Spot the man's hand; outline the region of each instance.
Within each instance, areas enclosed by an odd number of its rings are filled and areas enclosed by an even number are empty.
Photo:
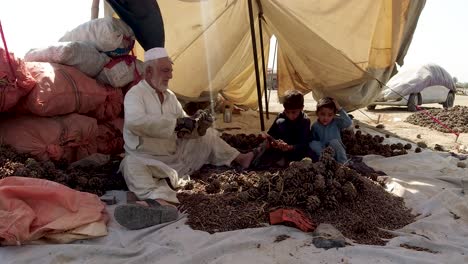
[[[190,136],[191,139],[192,135],[192,134],[195,129],[197,125],[197,121],[194,119],[190,117],[181,117],[183,118],[178,118],[176,123],[175,132],[177,133],[177,137],[182,138],[187,138]]]

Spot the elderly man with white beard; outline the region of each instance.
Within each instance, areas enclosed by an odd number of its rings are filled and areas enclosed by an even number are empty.
[[[205,164],[220,166],[225,165],[229,166],[234,162],[247,169],[262,151],[256,151],[243,154],[230,146],[222,140],[214,129],[206,127],[211,126],[213,119],[209,113],[200,111],[193,117],[187,116],[173,92],[168,89],[169,81],[172,77],[172,62],[164,48],[154,48],[145,52],[145,58],[144,79],[129,90],[125,97],[124,104],[125,115],[124,136],[126,154],[121,164],[121,169],[129,190],[135,193],[138,198],[147,203],[121,205],[117,207],[114,215],[118,222],[129,229],[138,229],[170,221],[177,220],[178,212],[175,206],[178,202],[174,188],[179,187],[190,174],[199,169]]]

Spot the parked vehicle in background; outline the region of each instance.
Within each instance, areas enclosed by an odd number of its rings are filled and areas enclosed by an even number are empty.
[[[440,103],[445,108],[453,107],[455,99],[456,89],[453,79],[449,73],[439,65],[431,64],[427,64],[420,67],[406,69],[401,71],[389,80],[386,87],[375,101],[367,106],[368,110],[373,110],[378,105],[407,106],[408,111],[417,111],[417,106],[427,104]]]

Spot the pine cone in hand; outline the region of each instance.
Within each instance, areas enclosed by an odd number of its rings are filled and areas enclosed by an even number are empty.
[[[197,116],[193,118],[197,119],[198,127],[197,129],[200,136],[204,136],[205,135],[208,128],[211,127],[214,121],[214,118],[208,110],[202,111],[204,110],[198,110],[202,112],[197,112],[195,115]]]

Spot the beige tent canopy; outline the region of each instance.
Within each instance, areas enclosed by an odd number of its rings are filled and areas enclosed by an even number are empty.
[[[401,64],[409,45],[420,14],[425,3],[423,0],[257,0],[253,2],[259,61],[260,55],[258,29],[259,20],[257,14],[262,11],[263,42],[267,57],[271,35],[276,35],[279,44],[278,55],[278,83],[280,95],[289,89],[296,89],[306,93],[311,92],[316,99],[326,95],[336,97],[348,110],[367,105],[382,90],[376,79],[385,83],[390,77],[396,61]],[[248,6],[248,0],[158,0],[165,26],[166,47],[174,62],[174,78],[171,84],[171,89],[183,98],[195,99],[212,91],[222,93],[227,99],[236,104],[257,108],[257,95]],[[144,50],[140,49],[137,53],[140,59]]]

